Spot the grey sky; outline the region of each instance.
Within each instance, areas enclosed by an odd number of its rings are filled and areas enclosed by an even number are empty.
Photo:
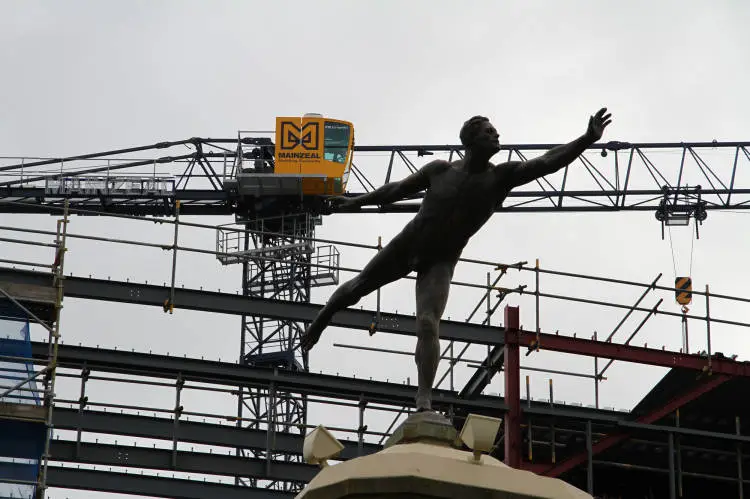
[[[475,113],[490,116],[505,143],[559,143],[583,134],[588,116],[604,105],[615,114],[604,140],[650,141],[750,140],[749,104],[744,94],[750,86],[750,64],[748,60],[750,4],[740,1],[686,2],[606,1],[532,2],[467,1],[247,2],[228,1],[14,2],[0,2],[0,156],[54,156],[83,153],[192,137],[233,137],[239,129],[272,129],[276,116],[315,112],[354,121],[358,144],[457,143],[460,124]],[[648,282],[661,271],[665,285],[675,277],[669,241],[662,241],[654,213],[496,215],[469,245],[464,256],[510,262],[540,258],[544,267]],[[238,319],[178,311],[171,317],[157,310],[67,300],[61,328],[66,342],[236,360],[239,341]],[[744,231],[748,214],[711,213],[694,245],[693,274],[697,289],[709,282],[714,292],[746,295],[748,241]],[[414,339],[329,330],[312,356],[314,370],[400,381],[417,376],[410,358],[334,349],[333,341],[412,350]],[[76,274],[160,282],[169,280],[168,254],[72,241],[68,269]],[[380,234],[387,242],[409,218],[401,215],[344,215],[325,218],[319,236],[374,244]],[[615,327],[622,312],[551,303],[542,305],[542,329],[587,335]],[[602,388],[602,405],[631,408],[665,371],[659,369],[615,364]],[[234,291],[240,286],[240,268],[223,268],[209,257],[180,256],[180,281],[187,285]],[[70,227],[77,232],[169,242],[168,227],[75,218]],[[638,343],[679,348],[679,322],[658,319],[640,332]],[[632,303],[641,291],[597,287],[544,280],[556,290]],[[750,358],[750,342],[745,329],[716,327],[713,348]],[[555,377],[556,398],[592,404],[594,388],[578,379]],[[521,362],[591,372],[592,360],[543,352]],[[384,309],[413,313],[412,281],[386,287]],[[465,319],[480,294],[454,290],[445,317]],[[691,234],[685,229],[673,231],[679,274],[690,268]],[[312,421],[335,425],[356,425],[353,412],[315,410]],[[54,229],[50,216],[2,216],[0,224]],[[161,392],[112,393],[103,387],[97,396],[160,404]],[[372,253],[340,247],[344,267],[362,267]],[[184,231],[187,245],[213,248],[212,232]],[[462,265],[456,279],[483,283],[485,269]],[[545,397],[548,375],[532,375],[533,397]],[[509,301],[521,305],[523,324],[532,326],[532,304],[526,297]],[[748,315],[747,307],[733,306],[717,312],[738,320]],[[371,173],[387,166],[386,157],[362,158]],[[531,283],[530,276],[511,272],[503,284]],[[313,302],[322,303],[333,288],[314,291]],[[1,254],[19,256],[19,250],[2,245]],[[457,385],[471,374],[465,368],[457,374]],[[487,391],[502,392],[501,377]],[[662,155],[659,160],[676,164],[674,155]],[[739,172],[737,181],[750,180],[747,170]],[[69,491],[51,492],[52,497],[73,496]],[[665,301],[665,310],[679,311],[673,302]],[[360,305],[373,306],[371,296]],[[217,218],[203,223],[231,222]],[[67,396],[76,397],[74,384]]]

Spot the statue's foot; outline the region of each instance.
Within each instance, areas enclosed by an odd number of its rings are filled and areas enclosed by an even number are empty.
[[[319,325],[314,321],[303,334],[301,337],[300,345],[303,352],[308,352],[318,341],[323,331],[324,327]]]
[[[429,395],[422,394],[418,392],[416,399],[416,412],[421,412],[432,411],[431,404],[431,400]]]

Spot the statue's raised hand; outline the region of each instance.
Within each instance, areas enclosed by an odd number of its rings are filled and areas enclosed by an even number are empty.
[[[607,110],[606,108],[601,108],[595,115],[590,117],[586,134],[594,143],[602,137],[604,130],[611,122],[611,113],[605,114]]]

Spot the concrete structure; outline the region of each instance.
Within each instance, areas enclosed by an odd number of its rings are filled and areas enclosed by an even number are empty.
[[[323,468],[296,499],[375,499],[380,498],[403,499],[426,499],[430,498],[459,499],[481,498],[490,499],[593,499],[590,495],[558,479],[539,476],[531,472],[515,469],[486,454],[476,463],[472,450],[462,450],[455,430],[448,421],[435,413],[423,412],[413,414],[395,431],[382,451]]]

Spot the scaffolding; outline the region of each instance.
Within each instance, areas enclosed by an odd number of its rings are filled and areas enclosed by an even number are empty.
[[[440,328],[446,343],[442,358],[448,362],[436,386],[435,406],[459,425],[468,413],[506,414],[504,444],[495,453],[513,465],[551,476],[561,476],[596,491],[607,471],[626,465],[654,474],[671,474],[676,491],[689,498],[688,482],[693,479],[744,484],[744,479],[723,472],[695,472],[695,451],[727,460],[726,441],[738,449],[731,456],[741,470],[747,437],[739,429],[731,432],[692,427],[684,415],[674,420],[686,405],[735,381],[750,378],[750,366],[712,351],[712,324],[748,328],[750,324],[709,313],[721,300],[750,304],[750,300],[701,290],[691,293],[705,304],[705,314],[668,311],[662,304],[683,289],[659,284],[662,276],[641,282],[560,271],[522,262],[508,264],[463,258],[461,265],[479,265],[487,268],[485,283],[453,281],[454,289],[476,292],[478,300],[464,321],[444,320]],[[235,364],[86,347],[63,346],[52,351],[65,371],[57,375],[81,379],[81,398],[55,398],[56,415],[48,414],[49,427],[76,430],[76,439],[47,440],[53,451],[42,453],[44,471],[49,456],[65,462],[91,462],[122,466],[122,462],[109,461],[110,447],[84,440],[81,435],[109,428],[144,438],[170,440],[171,450],[125,446],[129,469],[148,468],[157,455],[169,456],[169,470],[232,476],[238,484],[290,494],[312,477],[315,470],[301,462],[300,445],[305,431],[315,426],[305,419],[310,403],[353,409],[360,415],[350,426],[330,428],[339,435],[349,435],[343,460],[375,451],[412,404],[415,387],[408,383],[374,381],[308,373],[303,359],[290,359],[284,350],[296,342],[297,327],[318,308],[305,295],[289,301],[290,289],[309,292],[311,270],[358,273],[359,269],[312,261],[309,248],[319,244],[351,245],[377,252],[378,246],[320,239],[309,231],[315,222],[294,218],[234,228],[248,242],[246,274],[265,284],[242,296],[211,292],[187,289],[166,283],[161,286],[66,275],[66,293],[80,299],[138,300],[141,305],[162,306],[163,297],[170,294],[174,306],[220,313],[238,313],[259,322],[274,320],[274,329],[252,330],[241,361]],[[686,391],[643,413],[599,407],[599,392],[612,362],[626,361],[685,370],[693,375],[691,387],[684,379],[679,384]],[[611,330],[591,337],[544,331],[541,311],[552,300],[622,312]],[[706,351],[673,351],[633,345],[635,337],[657,316],[705,324]],[[175,406],[116,404],[88,399],[86,388],[90,382],[163,386],[175,389]],[[521,371],[592,379],[594,404],[563,403],[549,382],[549,400],[533,400],[527,377],[524,397]],[[373,317],[379,317],[376,334],[414,334],[412,316],[380,310],[351,310],[333,320],[332,325],[371,331]],[[173,246],[67,232],[62,222],[57,233],[17,227],[17,232],[56,236],[56,254],[62,257],[66,238],[196,253],[220,259],[232,256],[228,244],[214,251],[180,246],[175,239]],[[521,359],[547,350],[595,357],[593,372],[574,372],[522,365]],[[633,303],[555,292],[551,278],[565,280],[564,289],[577,290],[576,282],[589,281],[636,290]],[[235,395],[240,389],[244,409],[234,415],[186,405],[186,393],[198,390]],[[4,290],[40,282],[51,273],[54,283],[62,285],[62,258],[57,258],[46,273],[1,269]],[[91,477],[124,487],[127,479],[101,470],[86,473],[52,465],[53,483],[60,487],[74,479],[83,486]],[[634,463],[610,452],[635,440],[673,457],[661,467],[646,455],[637,454]],[[215,460],[203,451],[186,451],[185,445],[200,444],[232,452],[237,460]],[[532,327],[523,330],[510,302],[524,300],[531,306]],[[31,342],[33,361],[45,369],[50,345],[57,345],[53,332],[48,344]],[[505,394],[486,393],[495,373],[505,374]],[[227,232],[228,227],[194,224],[176,219],[164,223]],[[466,384],[459,386],[453,373],[459,365],[474,372]],[[337,346],[405,356],[412,353],[351,345]],[[390,415],[391,426],[374,427],[373,414]],[[283,260],[284,252],[300,255],[296,261]],[[192,466],[196,458],[207,464],[198,470]],[[146,482],[139,491],[156,494]],[[234,432],[218,422],[232,420]],[[42,321],[39,313],[27,303],[26,308]],[[63,297],[61,286],[55,288],[55,299]],[[701,329],[691,327],[694,343]],[[287,266],[275,272],[272,263]],[[59,320],[53,329],[59,338]],[[44,392],[54,393],[50,383]],[[502,287],[501,280],[514,280]]]
[[[58,220],[54,243],[33,243],[37,245],[55,248],[53,264],[41,266],[50,268],[52,273],[51,285],[0,285],[0,406],[0,495],[4,497],[25,498],[43,498],[47,487],[48,468],[51,456],[50,447],[54,429],[53,415],[60,332],[60,316],[64,295],[64,268],[68,214],[67,203],[62,218]],[[35,364],[40,365],[40,357],[32,357],[30,324],[37,324],[47,331],[47,350],[41,361],[41,369],[34,369]],[[7,242],[29,245],[28,241],[3,239]],[[41,264],[27,261],[16,264],[36,266]]]
[[[93,198],[92,183],[40,193],[38,174],[27,172],[26,185],[7,184],[2,205],[4,211],[39,212],[59,210],[59,201],[67,195],[77,203],[72,212],[155,222],[132,214],[147,213],[176,217],[157,221],[175,226],[172,246],[77,234],[67,236],[108,243],[137,245],[174,251],[171,287],[68,277],[70,296],[94,300],[106,295],[125,302],[137,295],[139,304],[160,306],[167,294],[166,310],[176,306],[219,313],[242,310],[243,321],[240,362],[235,364],[65,346],[61,358],[69,376],[81,377],[82,400],[61,399],[57,427],[77,430],[77,440],[52,441],[56,457],[66,463],[94,462],[104,465],[123,465],[106,456],[111,449],[81,439],[81,435],[116,426],[141,437],[172,441],[167,470],[233,477],[235,484],[274,488],[277,497],[288,497],[314,473],[300,461],[301,436],[308,427],[307,409],[312,403],[358,410],[356,424],[331,430],[352,437],[342,460],[373,451],[413,403],[413,387],[408,383],[375,382],[306,372],[306,360],[293,352],[302,327],[318,308],[309,301],[309,287],[338,283],[338,273],[359,271],[340,267],[335,246],[356,243],[315,239],[316,218],[291,214],[284,223],[266,216],[219,227],[183,222],[179,214],[236,214],[234,201],[219,189],[201,191],[195,183],[221,184],[213,166],[246,153],[205,153],[219,142],[195,139],[158,145],[195,147],[196,153],[158,161],[185,170],[170,192],[112,191]],[[689,497],[690,479],[737,485],[741,497],[747,441],[734,415],[731,430],[696,428],[681,411],[689,404],[746,378],[750,373],[746,364],[712,353],[711,324],[745,328],[748,324],[709,314],[709,304],[732,297],[694,291],[706,304],[705,316],[663,310],[664,297],[648,302],[656,292],[674,293],[680,290],[657,284],[661,276],[643,283],[563,272],[521,262],[512,264],[463,259],[463,264],[482,265],[490,269],[485,283],[453,282],[454,292],[473,290],[483,295],[465,321],[444,321],[441,330],[448,341],[442,357],[450,363],[439,378],[436,406],[458,424],[468,412],[507,414],[503,444],[495,452],[509,463],[540,473],[562,476],[593,491],[606,482],[609,468],[662,476],[669,497]],[[571,191],[567,168],[560,186],[543,179],[537,190],[518,190],[505,208],[510,211],[569,211],[655,210],[667,225],[690,216],[701,222],[707,210],[745,209],[747,192],[733,182],[739,159],[748,158],[747,143],[717,145],[735,158],[724,173],[732,180],[706,190],[690,187],[681,178],[686,154],[697,148],[715,148],[717,144],[612,144],[601,145],[615,165],[603,176],[589,158],[581,160],[600,188]],[[642,414],[600,407],[599,395],[612,361],[626,361],[685,370],[695,379],[679,383],[685,392]],[[241,306],[229,295],[175,287],[177,252],[206,254],[226,265],[243,265]],[[542,330],[540,311],[548,299],[618,310],[625,315],[611,331],[583,336]],[[149,384],[176,387],[174,407],[83,402],[86,383],[93,380],[113,384]],[[524,399],[521,371],[579,377],[592,380],[592,406],[560,403],[549,380],[549,400],[532,400],[527,376]],[[641,295],[634,305],[542,289],[540,282],[546,275],[637,287]],[[52,466],[55,486],[87,486],[109,491],[138,490],[146,495],[160,495],[151,481],[135,485],[125,475]],[[410,315],[381,311],[379,299],[376,310],[349,310],[332,325],[388,334],[413,334]],[[633,339],[659,315],[681,320],[684,343],[681,352],[636,346]],[[593,357],[592,373],[530,367],[521,361],[545,350]],[[183,403],[185,390],[207,390],[241,396],[236,414],[194,409]],[[677,183],[661,175],[648,158],[649,149],[678,148],[684,152]],[[177,230],[181,225],[216,230],[216,251],[178,246]],[[146,450],[127,445],[128,467],[142,472],[161,458],[163,449]],[[209,495],[242,493],[228,487],[221,489],[162,476],[160,483],[175,487],[174,495],[186,495],[182,486]],[[532,298],[533,328],[521,329],[507,297]],[[706,351],[689,350],[686,321],[706,323]],[[408,163],[403,151],[459,154],[457,148],[413,147],[417,149],[368,149],[391,154],[385,181],[397,156]],[[220,460],[183,447],[195,443],[231,451],[237,460]],[[630,443],[648,449],[629,460],[610,452]],[[694,455],[708,455],[733,466],[728,470],[706,468]],[[499,286],[500,278],[514,270],[530,278],[527,283]],[[634,184],[641,166],[666,188]],[[505,394],[486,393],[497,372],[505,372]],[[374,428],[369,417],[374,411],[390,415],[391,427]],[[456,367],[473,369],[469,383],[457,387]],[[338,347],[412,356],[410,352],[350,345]],[[394,211],[415,211],[419,204],[412,201],[387,208]],[[373,185],[354,167],[352,171],[366,190]],[[509,157],[538,149],[510,146]],[[716,177],[698,157],[694,161],[704,175]],[[145,421],[147,412],[165,416],[163,421]],[[37,344],[31,344],[37,362],[44,362]],[[692,342],[702,333],[700,326],[690,328]],[[196,418],[208,419],[210,427],[192,425]],[[36,274],[14,274],[10,277],[35,280]],[[624,339],[625,322],[637,322]],[[130,169],[139,160],[113,167]],[[230,420],[235,426],[229,429],[217,422]],[[106,204],[107,196],[121,200],[114,205]],[[194,458],[207,465],[196,471]],[[319,251],[327,242],[334,251]],[[206,175],[192,174],[196,166]],[[381,246],[357,246],[378,250]]]

